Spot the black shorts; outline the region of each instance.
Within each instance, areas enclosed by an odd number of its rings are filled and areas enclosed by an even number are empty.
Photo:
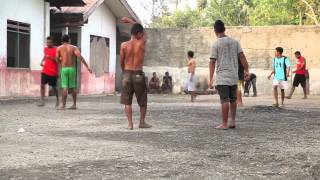
[[[57,76],[49,76],[43,73],[41,73],[41,84],[43,85],[48,84],[53,87],[56,87],[57,85]]]
[[[237,98],[237,89],[238,89],[237,85],[230,86],[226,85],[217,85],[216,88],[217,89],[220,96],[220,99],[221,103],[225,103],[228,102],[232,103],[236,102]]]
[[[297,74],[296,74],[294,78],[293,86],[296,87],[300,86],[299,85],[300,83],[303,88],[306,87],[306,76],[305,75]]]

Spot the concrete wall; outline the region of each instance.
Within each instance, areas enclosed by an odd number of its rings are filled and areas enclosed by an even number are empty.
[[[115,79],[116,57],[116,20],[115,16],[111,13],[110,9],[103,3],[95,10],[93,14],[89,17],[88,24],[82,27],[81,32],[81,45],[82,53],[83,57],[87,60],[89,65],[90,57],[90,35],[94,35],[109,38],[110,40],[110,49],[109,72],[102,76],[98,78],[94,75],[90,75],[87,71],[85,67],[82,67],[81,84],[81,93],[84,94],[114,93],[115,89]]]
[[[303,27],[297,26],[275,26],[271,27],[228,27],[226,33],[230,36],[240,41],[249,62],[251,69],[258,77],[258,89],[260,94],[271,94],[272,82],[266,79],[271,70],[272,59],[274,55],[274,48],[281,45],[285,50],[284,55],[290,57],[294,65],[296,64],[293,53],[298,50],[302,52],[303,56],[307,59],[308,68],[311,76],[311,94],[320,94],[320,77],[316,75],[320,73],[320,55],[319,51],[320,45],[320,27],[308,26]],[[173,75],[174,87],[174,93],[180,92],[187,74],[186,67],[186,53],[189,49],[195,51],[195,55],[198,62],[198,67],[196,72],[197,76],[202,81],[206,81],[209,76],[208,66],[211,46],[216,38],[212,28],[201,28],[197,29],[148,29],[148,42],[145,60],[145,65],[144,69],[149,77],[153,71],[163,76],[165,71],[169,71]]]
[[[45,45],[45,37],[49,35],[50,29],[49,7],[48,4],[41,0],[3,0],[0,9],[0,96],[39,96],[40,77],[41,69],[40,63],[43,56],[43,49]],[[90,65],[90,35],[102,36],[110,39],[110,51],[109,72],[100,77],[95,77],[95,75],[89,74],[85,67],[82,67],[81,78],[81,86],[80,93],[85,95],[90,94],[114,93],[115,89],[116,48],[116,19],[115,17],[108,8],[104,2],[93,13],[89,18],[88,23],[81,28],[70,28],[70,32],[76,32],[80,35],[78,39],[82,52],[82,54]],[[6,62],[7,60],[7,19],[18,21],[31,24],[30,62],[30,69],[25,69],[7,68]]]
[[[44,1],[36,0],[2,0],[0,8],[0,96],[33,96],[39,93],[34,89],[39,89],[39,85],[40,63],[42,59],[43,55],[44,40],[48,32],[49,27],[49,23],[44,21],[49,19],[45,14],[45,11],[48,10],[48,5]],[[31,25],[30,48],[30,69],[21,69],[7,68],[7,19],[27,23]]]

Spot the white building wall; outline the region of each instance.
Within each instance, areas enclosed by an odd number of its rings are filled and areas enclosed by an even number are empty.
[[[83,57],[88,61],[90,61],[90,35],[94,35],[109,38],[110,40],[110,55],[109,68],[109,72],[114,74],[115,72],[116,60],[116,19],[107,6],[104,3],[99,6],[89,18],[88,20],[88,24],[86,24],[82,27],[81,36],[81,48]]]
[[[44,31],[45,29],[45,24],[47,25],[50,23],[45,23],[45,2],[42,0],[1,0],[0,13],[0,58],[7,57],[7,21],[8,19],[21,22],[31,24],[30,49],[30,68],[33,70],[40,70],[41,68],[40,63],[43,56],[44,38],[46,35]],[[46,29],[50,29],[47,26]]]

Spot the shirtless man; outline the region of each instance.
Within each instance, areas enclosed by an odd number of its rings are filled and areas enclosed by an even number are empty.
[[[196,60],[194,58],[194,52],[192,51],[188,51],[187,55],[188,57],[188,76],[185,85],[185,89],[191,96],[191,102],[194,102],[194,98],[196,97],[195,92],[195,76]]]
[[[62,42],[63,44],[57,48],[56,61],[61,64],[60,76],[61,86],[62,90],[63,88],[62,97],[62,106],[58,109],[63,110],[65,110],[67,97],[68,89],[72,89],[73,105],[68,109],[77,109],[76,103],[77,97],[77,71],[75,65],[75,61],[72,59],[75,57],[79,58],[81,62],[85,65],[89,72],[92,73],[92,71],[88,66],[84,59],[81,55],[79,48],[70,44],[70,38],[67,34],[62,37]]]
[[[132,104],[133,94],[136,94],[137,101],[140,107],[140,121],[139,128],[151,128],[151,125],[145,124],[145,119],[147,108],[147,86],[145,80],[145,75],[143,71],[142,72],[143,67],[145,48],[147,36],[146,32],[141,24],[137,23],[131,19],[127,17],[123,17],[120,21],[125,24],[128,24],[132,26],[131,31],[131,40],[128,41],[121,44],[120,55],[121,66],[123,73],[122,85],[121,100],[121,104],[125,104],[125,112],[127,116],[128,120],[128,129],[133,131],[132,110]]]

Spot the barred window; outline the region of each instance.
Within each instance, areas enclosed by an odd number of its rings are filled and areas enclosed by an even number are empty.
[[[18,68],[29,68],[30,66],[30,24],[15,21],[9,20],[7,20],[7,67]]]

